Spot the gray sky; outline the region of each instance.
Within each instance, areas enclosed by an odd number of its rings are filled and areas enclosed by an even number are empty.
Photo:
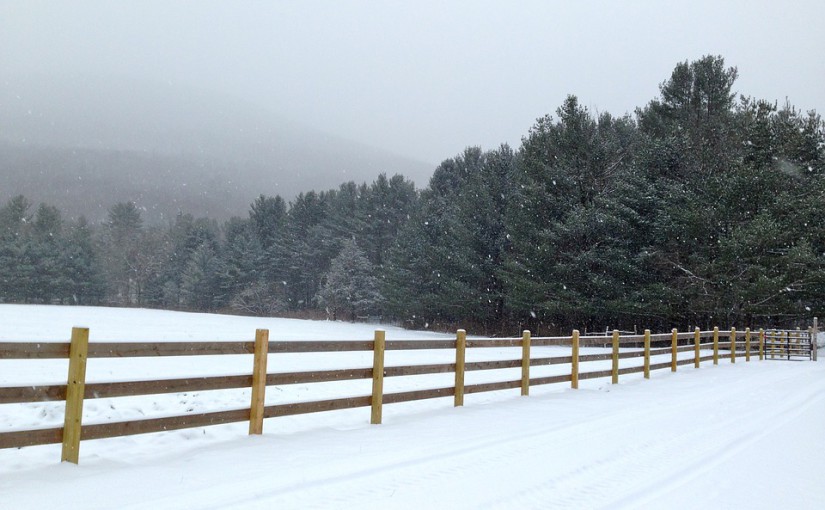
[[[145,1],[53,2],[0,0],[0,81],[6,73],[54,72],[111,73],[208,89],[237,96],[289,118],[332,133],[434,164],[474,144],[490,149],[505,141],[516,148],[537,117],[554,112],[569,92],[593,110],[622,115],[653,99],[677,62],[717,53],[739,69],[738,92],[760,98],[790,102],[804,110],[825,108],[825,2],[819,1],[541,1],[409,1],[191,2]]]

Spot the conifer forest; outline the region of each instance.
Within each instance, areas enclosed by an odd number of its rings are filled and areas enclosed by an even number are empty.
[[[371,183],[346,182],[334,189],[305,191],[289,201],[277,196],[250,197],[248,216],[223,221],[182,213],[165,224],[146,224],[136,202],[109,203],[107,219],[99,224],[65,216],[58,208],[18,196],[0,205],[0,302],[127,306],[355,320],[377,319],[418,327],[442,328],[465,327],[477,333],[512,333],[526,327],[541,334],[585,327],[589,330],[680,327],[758,323],[789,326],[825,307],[825,129],[819,115],[736,92],[737,69],[714,55],[694,61],[679,63],[659,87],[660,95],[628,116],[591,111],[571,94],[554,113],[538,118],[517,147],[503,145],[490,151],[470,146],[436,167],[428,185],[419,190],[403,175],[380,175]]]

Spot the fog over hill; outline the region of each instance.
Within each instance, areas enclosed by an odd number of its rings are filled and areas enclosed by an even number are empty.
[[[35,203],[45,202],[60,206],[69,216],[85,215],[91,220],[101,220],[113,202],[133,200],[144,210],[147,222],[161,221],[181,211],[218,218],[246,214],[250,202],[260,194],[279,194],[288,200],[302,191],[331,189],[346,181],[371,182],[381,173],[405,175],[420,187],[425,186],[435,165],[406,158],[324,133],[279,117],[248,102],[170,83],[156,83],[121,77],[102,77],[71,75],[36,75],[4,79],[0,84],[0,201],[21,193]]]

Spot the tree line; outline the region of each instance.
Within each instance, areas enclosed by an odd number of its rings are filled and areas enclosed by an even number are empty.
[[[660,86],[660,96],[630,115],[594,114],[570,95],[552,116],[539,117],[516,150],[506,145],[487,152],[473,146],[438,165],[427,187],[419,192],[404,176],[379,176],[372,184],[348,182],[328,191],[303,193],[289,203],[277,196],[260,196],[251,204],[248,216],[222,223],[181,213],[168,226],[144,225],[139,207],[129,202],[114,204],[102,224],[62,220],[60,210],[44,204],[35,209],[22,195],[0,208],[0,300],[8,302],[102,304],[257,314],[321,314],[338,319],[378,317],[418,327],[468,325],[492,334],[527,327],[542,334],[577,327],[586,329],[723,325],[755,322],[787,325],[822,310],[825,303],[825,130],[818,114],[733,93],[738,71],[719,57],[711,56],[679,64]]]

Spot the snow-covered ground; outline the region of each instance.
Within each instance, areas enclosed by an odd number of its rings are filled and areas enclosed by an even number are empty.
[[[824,508],[825,500],[825,362],[739,361],[733,366],[724,358],[716,368],[708,361],[699,370],[683,365],[677,374],[657,370],[647,382],[638,375],[624,376],[617,387],[605,379],[582,381],[578,391],[563,384],[531,388],[531,397],[520,397],[517,390],[468,395],[464,408],[453,408],[451,398],[384,406],[384,425],[370,427],[368,408],[266,420],[263,436],[246,437],[246,423],[86,442],[81,443],[80,465],[59,464],[59,444],[0,451],[0,509],[142,508],[153,509],[245,508],[645,508]],[[67,341],[72,325],[90,326],[92,340],[251,340],[256,328],[269,328],[271,340],[372,339],[374,325],[250,318],[140,310],[0,305],[0,340]],[[85,401],[84,424],[248,406],[248,390],[225,391]],[[88,380],[97,381],[250,373],[251,355],[190,358],[89,360]],[[0,386],[59,383],[65,380],[65,360],[0,361]],[[267,388],[268,404],[369,394],[369,380]],[[0,405],[0,432],[62,425],[62,403]],[[270,355],[270,373],[371,365],[371,353]],[[386,392],[451,385],[452,374],[386,379]],[[387,352],[387,366],[451,361],[451,351]],[[516,359],[520,349],[469,350],[468,359]],[[518,370],[468,374],[468,383],[518,379]],[[386,327],[388,339],[452,337]],[[539,355],[570,353],[566,348],[548,348]],[[605,365],[587,363],[582,371],[599,370]],[[542,375],[567,368],[547,367]]]

